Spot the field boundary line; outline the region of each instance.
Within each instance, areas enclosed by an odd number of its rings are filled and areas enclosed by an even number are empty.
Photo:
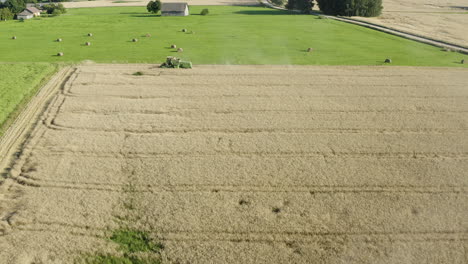
[[[193,152],[138,152],[127,153],[123,154],[119,152],[109,152],[99,151],[101,152],[86,151],[52,150],[46,153],[39,150],[41,155],[56,156],[60,156],[69,155],[85,157],[99,157],[103,158],[107,157],[120,158],[124,157],[130,159],[153,158],[195,157],[229,156],[248,157],[252,157],[256,156],[261,157],[310,157],[331,158],[335,157],[344,158],[400,158],[427,159],[444,159],[448,158],[455,159],[468,159],[468,152],[454,152],[450,153],[442,152],[394,152],[390,153],[378,152],[304,152],[233,152],[211,152],[207,153]]]
[[[416,194],[444,194],[453,195],[468,194],[468,187],[463,185],[457,186],[449,186],[445,187],[429,186],[372,186],[367,187],[363,186],[292,186],[264,186],[218,185],[209,185],[205,186],[199,185],[190,185],[178,184],[176,185],[137,185],[138,191],[142,193],[171,193],[175,192],[192,193],[216,193],[221,192],[228,193],[308,193],[312,194],[323,193],[351,193],[355,194],[372,193],[393,193]],[[24,186],[52,189],[80,190],[95,191],[122,192],[122,188],[126,184],[86,183],[56,183],[46,180],[30,179],[24,176],[20,176],[14,179]]]
[[[258,133],[267,134],[275,133],[288,134],[456,134],[468,132],[468,129],[461,128],[445,129],[432,128],[410,129],[388,128],[380,129],[366,128],[362,129],[356,128],[311,128],[294,128],[290,129],[280,128],[241,128],[223,129],[195,128],[191,129],[186,127],[174,127],[166,129],[154,129],[141,131],[141,129],[125,128],[120,130],[103,128],[76,127],[60,125],[55,124],[55,119],[45,124],[47,128],[52,130],[71,131],[97,132],[110,133],[118,133],[123,132],[135,134],[159,135],[160,134],[176,134],[199,133],[207,133],[211,132],[223,134],[254,134]]]
[[[303,243],[314,243],[323,239],[330,240],[347,238],[357,242],[360,241],[369,242],[369,236],[376,240],[383,241],[422,242],[430,241],[437,242],[437,241],[461,243],[468,240],[468,233],[464,230],[444,230],[438,231],[434,230],[410,232],[405,230],[389,232],[379,231],[343,232],[323,232],[318,231],[314,232],[294,231],[271,232],[270,230],[239,231],[219,230],[201,230],[197,231],[189,230],[163,230],[165,231],[151,232],[157,236],[164,235],[164,241],[207,241],[212,240],[216,241],[237,242],[284,243],[292,240],[299,241]],[[40,222],[21,226],[18,229],[22,231],[43,232],[56,232],[58,228],[73,235],[103,237],[103,233],[106,229],[86,225],[80,226],[80,225],[58,222]],[[65,231],[64,227],[70,227],[74,229]]]
[[[40,121],[40,116],[45,110],[48,104],[58,90],[63,81],[70,72],[71,67],[64,67],[51,77],[46,84],[40,87],[9,127],[0,139],[0,170],[1,174],[0,181],[0,202],[4,203],[3,212],[0,212],[0,235],[8,233],[11,228],[11,224],[9,220],[11,216],[15,215],[18,209],[18,201],[15,196],[20,195],[20,191],[10,189],[17,182],[12,174],[18,174],[14,167],[18,167],[16,163],[23,153],[24,144],[28,142],[29,137],[35,130]]]
[[[325,15],[321,13],[316,11],[312,11],[311,14],[318,16],[322,16],[326,18],[361,26],[400,37],[411,40],[430,45],[442,48],[447,48],[464,54],[468,54],[468,47],[463,46],[451,43],[444,41],[421,35],[407,32],[393,28],[385,26],[363,21],[356,19],[341,16],[337,16]],[[287,9],[276,6],[272,4],[270,0],[259,0],[261,3],[270,8],[286,11],[292,11]],[[295,10],[292,12],[300,13],[300,11]]]
[[[46,104],[58,90],[64,78],[69,74],[72,67],[67,66],[61,69],[41,88],[37,92],[23,109],[16,119],[5,132],[3,136],[0,139],[0,168],[2,171],[8,167],[14,155],[19,149],[19,147],[31,131],[32,127],[38,122],[40,115],[45,109]]]

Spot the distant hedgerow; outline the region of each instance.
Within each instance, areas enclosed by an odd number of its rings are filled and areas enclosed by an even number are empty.
[[[354,16],[372,17],[379,16],[381,13],[383,8],[382,4],[382,0],[317,0],[320,10],[324,13],[328,15]]]
[[[302,11],[304,13],[310,13],[315,4],[313,1],[314,0],[288,0],[287,4],[284,6],[288,9],[293,10],[293,9]]]
[[[271,0],[271,2],[275,5],[280,6],[284,6],[287,1],[285,0]]]

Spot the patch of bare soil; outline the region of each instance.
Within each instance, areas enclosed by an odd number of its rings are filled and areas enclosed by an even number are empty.
[[[95,65],[78,66],[68,77],[32,132],[0,190],[0,263],[69,263],[89,255],[119,255],[121,248],[109,238],[114,230],[124,227],[147,232],[152,240],[164,244],[160,259],[169,263],[466,263],[468,242],[468,88],[468,75],[466,69],[390,67],[232,66],[200,66],[192,70],[160,69],[152,65]],[[142,76],[131,75],[138,71],[143,72]]]
[[[383,3],[384,8],[383,13],[380,17],[374,18],[353,17],[357,19],[382,25],[412,33],[463,46],[468,48],[468,36],[467,32],[468,20],[468,2],[465,0],[413,0],[409,1],[403,0],[384,0]]]

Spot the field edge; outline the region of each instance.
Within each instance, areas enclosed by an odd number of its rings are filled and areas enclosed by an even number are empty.
[[[41,114],[46,108],[55,94],[63,83],[63,81],[70,73],[71,66],[67,66],[58,64],[51,64],[55,67],[52,72],[43,77],[39,84],[35,86],[30,94],[24,98],[0,128],[0,154],[0,172],[2,173],[0,179],[0,188],[8,177],[11,166],[15,163],[14,158],[21,154],[21,146],[25,144],[29,135],[37,124]]]

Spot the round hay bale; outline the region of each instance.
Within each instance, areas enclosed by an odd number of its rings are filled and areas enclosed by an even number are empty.
[[[182,29],[182,32],[187,32],[187,29]]]
[[[134,38],[133,40],[132,38],[132,42],[138,42],[138,39]]]
[[[313,48],[309,48],[308,47],[307,52],[312,52],[313,50]]]
[[[86,46],[90,46],[92,44],[90,42],[86,42],[85,44]]]
[[[18,38],[15,36],[13,36],[12,39],[15,40]]]
[[[60,42],[62,42],[62,40],[63,39],[59,38],[55,41]]]
[[[465,60],[463,58],[461,61],[461,64],[465,64]]]
[[[151,34],[148,33],[144,36],[147,37],[151,37]]]
[[[58,54],[57,52],[57,56],[61,56],[59,57],[64,56],[64,53],[63,52],[59,52]]]
[[[94,35],[92,33],[88,33],[88,36],[91,37]]]
[[[442,50],[446,52],[452,52],[452,49],[448,48],[449,47],[444,47]]]
[[[385,63],[392,63],[392,60],[388,58],[386,60],[385,58]]]
[[[178,47],[174,44],[172,44],[171,47],[172,48],[174,49]]]
[[[178,48],[177,51],[178,52],[183,52],[183,49],[182,48]]]

